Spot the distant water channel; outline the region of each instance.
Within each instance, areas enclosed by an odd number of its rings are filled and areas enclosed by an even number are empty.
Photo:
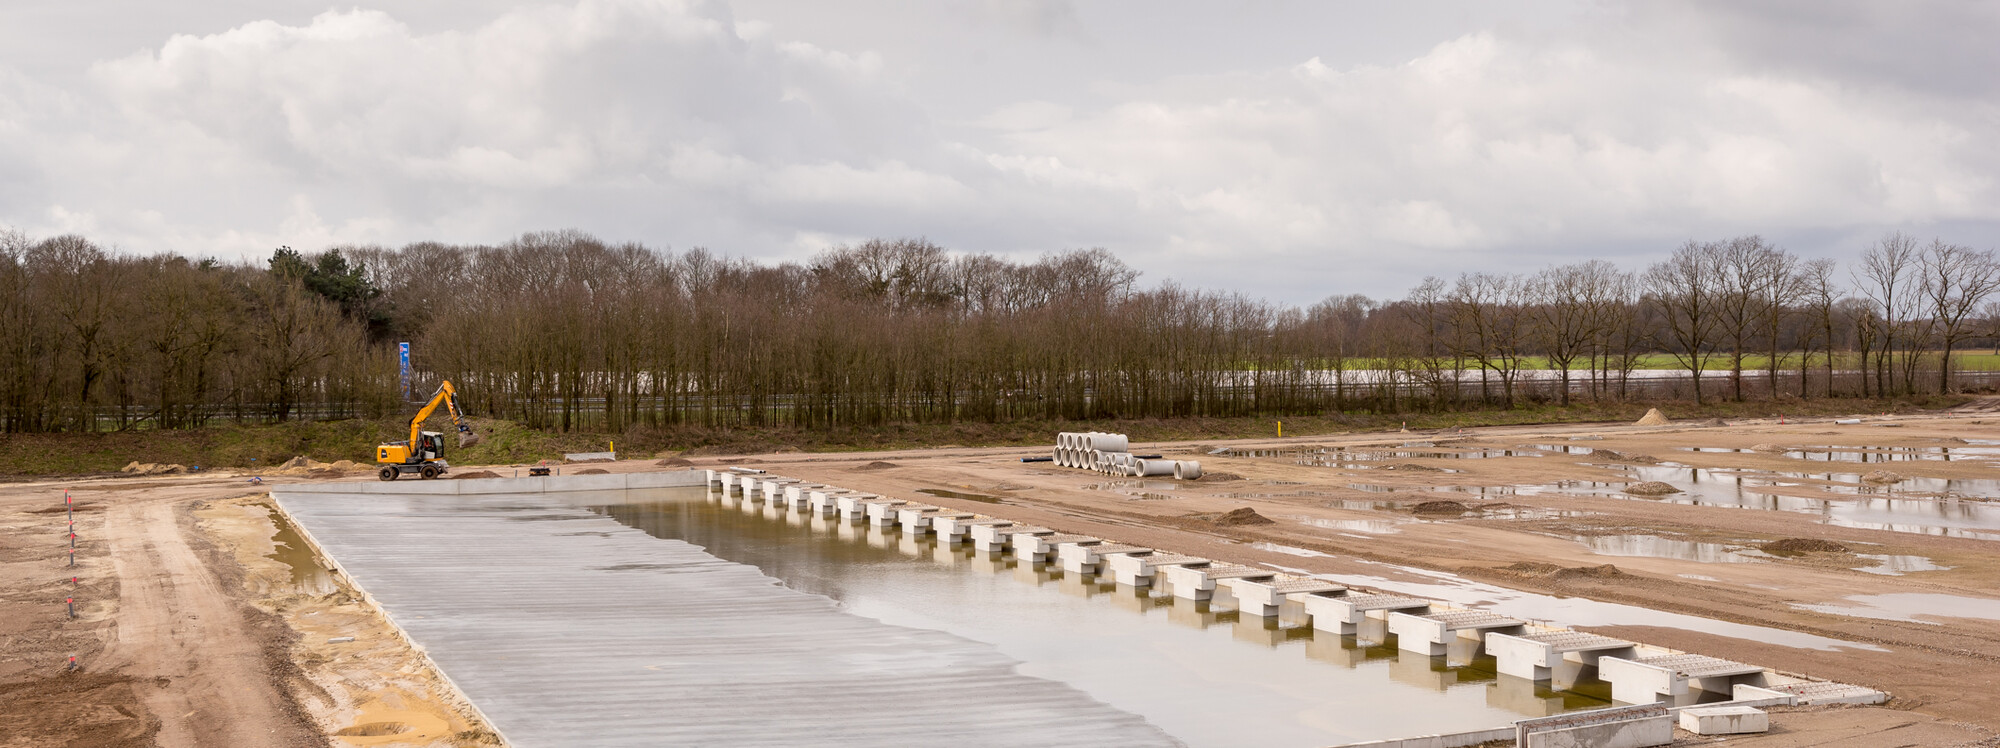
[[[1493,673],[1490,657],[1465,666],[1300,628],[1279,628],[1193,604],[1110,586],[881,530],[725,500],[696,488],[536,495],[431,497],[316,494],[282,496],[281,503],[355,581],[370,592],[516,745],[726,745],[843,744],[1312,746],[1501,726],[1523,717],[1606,704],[1598,696],[1557,693]]]

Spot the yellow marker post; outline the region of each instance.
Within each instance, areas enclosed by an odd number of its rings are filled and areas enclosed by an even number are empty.
[[[1282,421],[1276,421],[1277,427],[1277,437],[1282,438]]]

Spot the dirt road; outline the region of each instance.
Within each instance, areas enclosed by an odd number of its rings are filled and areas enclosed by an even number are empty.
[[[290,637],[282,625],[245,606],[234,579],[225,581],[188,539],[192,531],[185,503],[159,499],[117,502],[107,510],[104,530],[114,570],[122,585],[116,636],[98,666],[138,678],[138,694],[147,711],[161,721],[156,743],[164,748],[203,746],[303,746],[327,744],[310,722],[301,718],[283,683],[285,673],[295,670],[286,655]]]
[[[236,476],[178,476],[0,485],[0,726],[0,748],[52,746],[273,746],[279,748],[344,745],[482,746],[498,742],[469,715],[471,711],[389,624],[337,576],[325,577],[312,589],[296,589],[286,564],[273,557],[277,531],[263,490]],[[66,488],[76,499],[77,562],[68,566]],[[68,617],[66,599],[77,601],[77,618]]]

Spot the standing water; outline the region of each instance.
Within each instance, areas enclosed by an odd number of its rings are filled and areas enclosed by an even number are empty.
[[[1045,567],[983,557],[923,538],[720,500],[697,488],[494,496],[289,495],[279,500],[363,589],[367,589],[514,744],[701,744],[1230,745],[1311,746],[1504,726],[1514,719],[1606,703],[1493,674],[1490,657],[1466,666],[1212,608],[1062,575]]]

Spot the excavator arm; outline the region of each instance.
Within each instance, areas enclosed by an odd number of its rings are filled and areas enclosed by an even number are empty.
[[[419,443],[423,422],[434,413],[441,403],[446,407],[457,430],[459,446],[466,447],[477,444],[481,437],[473,432],[465,421],[462,409],[457,405],[455,387],[447,380],[442,382],[438,390],[418,413],[411,420],[409,426],[409,444],[414,446]]]

